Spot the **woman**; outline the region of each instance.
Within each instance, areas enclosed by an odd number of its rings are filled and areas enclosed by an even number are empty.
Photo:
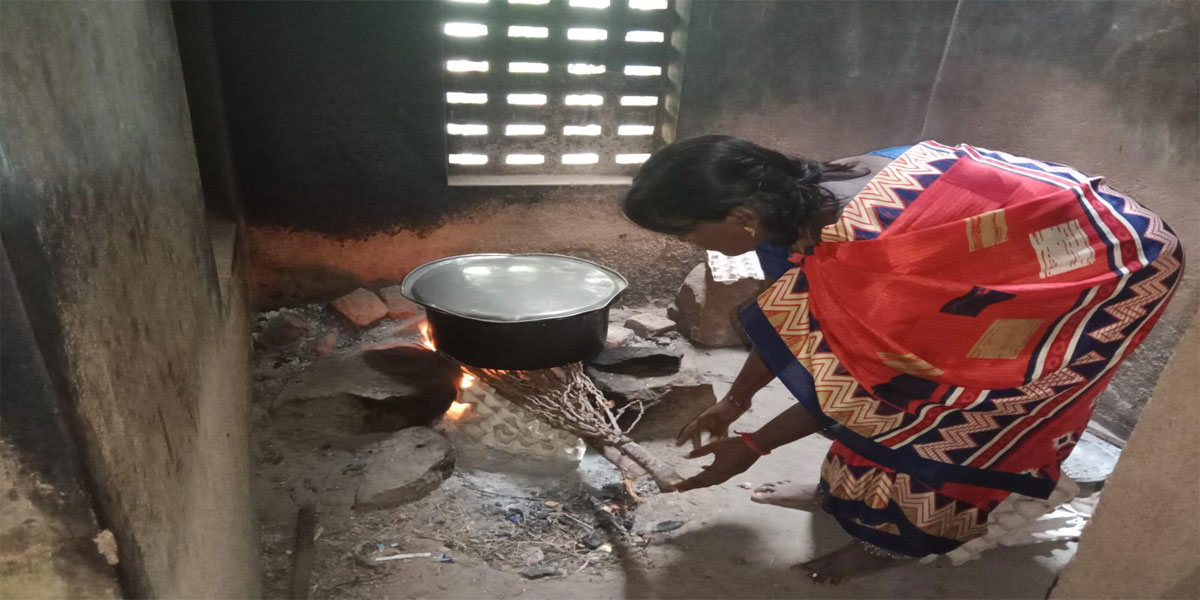
[[[1102,183],[1071,168],[962,145],[953,148],[932,142],[824,163],[787,156],[735,137],[707,136],[675,142],[654,154],[640,169],[624,202],[625,215],[642,227],[733,256],[758,249],[765,271],[778,280],[740,313],[740,322],[755,346],[727,396],[684,428],[677,443],[693,442],[689,457],[714,456],[713,464],[678,488],[682,491],[723,483],[774,449],[820,430],[834,439],[815,485],[759,488],[755,498],[791,507],[816,502],[858,541],[801,566],[816,580],[834,583],[915,557],[944,553],[986,532],[987,514],[1012,492],[1046,499],[1059,477],[1059,467],[1086,428],[1094,402],[1122,360],[1142,341],[1159,317],[1182,272],[1182,253],[1175,235],[1157,216]],[[753,394],[777,376],[799,401],[757,431],[728,438],[728,426],[749,408]]]

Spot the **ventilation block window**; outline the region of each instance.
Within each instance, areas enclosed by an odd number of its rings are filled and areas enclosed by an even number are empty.
[[[442,18],[447,156],[447,170],[451,185],[624,183],[653,150],[674,139],[682,77],[682,55],[686,46],[686,0],[442,0]]]

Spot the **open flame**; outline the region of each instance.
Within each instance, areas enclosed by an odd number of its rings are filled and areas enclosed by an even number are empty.
[[[471,404],[454,401],[450,407],[446,410],[445,417],[452,421],[457,421],[463,417],[471,410]]]
[[[431,334],[431,327],[428,321],[423,321],[418,325],[418,329],[422,337],[421,345],[430,350],[436,351],[436,345],[433,340]]]
[[[464,370],[460,381],[460,389],[465,390],[471,388],[474,384],[477,378],[473,375],[469,373]]]
[[[455,400],[445,414],[445,417],[452,421],[456,421],[462,418],[470,411],[471,407],[470,403],[465,403]],[[422,339],[421,345],[430,350],[437,351],[436,345],[431,334],[431,327],[428,321],[424,321],[419,324],[418,329],[421,335]],[[462,390],[470,389],[476,381],[476,377],[462,369],[459,387]]]

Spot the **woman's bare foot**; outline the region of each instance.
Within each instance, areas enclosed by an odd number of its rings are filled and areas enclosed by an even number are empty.
[[[785,480],[783,481],[763,484],[754,490],[751,498],[754,502],[798,509],[811,509],[819,506],[821,494],[816,484],[801,484]]]
[[[868,552],[860,542],[853,542],[845,546],[811,561],[797,564],[792,567],[805,573],[816,583],[838,584],[855,578],[911,563],[909,558],[900,559],[883,556],[877,556]]]

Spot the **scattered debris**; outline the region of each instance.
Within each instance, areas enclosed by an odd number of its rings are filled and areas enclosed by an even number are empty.
[[[300,507],[297,517],[292,555],[292,569],[290,583],[290,598],[304,599],[309,597],[311,576],[315,560],[314,550],[317,525],[317,516],[315,504],[310,502]]]
[[[338,333],[335,331],[331,331],[322,336],[314,345],[313,350],[314,354],[318,356],[325,356],[331,354],[335,348],[338,340]]]
[[[545,560],[545,554],[543,550],[537,547],[525,547],[521,552],[521,558],[524,563],[528,565],[537,565]]]
[[[399,554],[376,557],[374,562],[380,562],[396,560],[403,560],[415,558],[427,558],[432,556],[432,553],[428,552],[421,552],[419,553],[413,553]]]
[[[754,485],[750,482],[742,482],[738,484],[737,483],[737,487],[748,490],[752,488]]]
[[[654,337],[675,330],[676,326],[675,322],[663,316],[649,313],[640,313],[632,316],[625,322],[624,326],[642,337]]]
[[[392,319],[407,319],[424,314],[423,308],[405,297],[401,291],[403,286],[397,285],[381,288],[379,294],[382,298],[387,308],[387,316]]]
[[[592,369],[611,373],[645,377],[667,376],[678,372],[683,359],[683,351],[674,348],[650,347],[619,347],[605,349],[588,364]]]
[[[551,565],[543,565],[527,569],[521,572],[522,576],[528,579],[539,579],[547,577],[555,577],[560,576],[564,573],[559,568]]]
[[[119,564],[119,558],[117,545],[114,534],[110,530],[106,529],[99,532],[92,540],[96,546],[97,550],[104,558],[108,565],[113,566]]]
[[[516,524],[521,524],[524,520],[524,512],[519,507],[513,506],[505,507],[505,518],[509,521]]]
[[[670,520],[657,523],[652,533],[664,533],[679,529],[685,524],[685,522],[676,520]]]
[[[426,427],[412,427],[399,432],[388,439],[369,446],[365,453],[373,454],[372,460],[365,468],[355,494],[354,509],[367,510],[389,508],[424,497],[438,487],[453,471],[455,459],[454,448],[444,436]]]
[[[273,349],[281,349],[296,343],[309,333],[310,323],[300,316],[287,312],[280,312],[268,320],[258,335],[257,340],[262,347]]]
[[[590,549],[596,549],[607,543],[607,536],[602,530],[596,530],[582,539],[583,544]]]
[[[353,323],[361,327],[374,323],[388,314],[388,308],[376,294],[364,288],[360,288],[331,302],[334,308]]]

